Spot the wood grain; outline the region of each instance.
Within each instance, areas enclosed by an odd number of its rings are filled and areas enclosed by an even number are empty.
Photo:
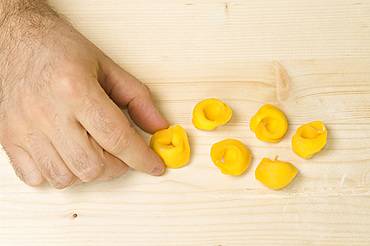
[[[55,190],[46,185],[39,188],[29,188],[16,178],[4,152],[0,156],[0,245],[293,245],[370,245],[370,47],[370,1],[210,1],[142,1],[88,1],[54,0],[50,2],[71,20],[79,30],[122,66],[150,87],[156,104],[170,123],[182,125],[188,133],[192,154],[189,164],[181,169],[169,169],[162,177],[154,177],[131,170],[117,179],[73,186],[64,190]],[[223,175],[212,163],[209,156],[210,145],[224,138],[238,138],[249,148],[253,156],[251,165],[243,175],[236,177]],[[277,144],[260,142],[249,129],[249,119],[266,102],[282,108],[290,125],[287,136]],[[323,151],[309,160],[301,159],[292,152],[290,141],[298,126],[313,120],[321,120],[326,124],[328,131],[328,142]],[[208,97],[217,97],[232,107],[234,115],[230,122],[213,132],[200,131],[192,127],[191,110],[197,102]],[[274,157],[291,162],[298,168],[299,174],[287,188],[277,191],[266,188],[254,178],[254,171],[262,157]],[[147,143],[151,136],[137,129]]]

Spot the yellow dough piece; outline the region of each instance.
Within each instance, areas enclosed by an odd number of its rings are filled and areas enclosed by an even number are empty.
[[[167,167],[172,168],[179,168],[185,165],[189,161],[190,155],[190,149],[186,132],[181,126],[177,125],[176,126],[172,126],[167,129],[161,130],[155,132],[150,141],[150,146],[162,159]]]
[[[212,99],[207,99],[200,102],[196,104],[193,110],[193,117],[192,121],[194,126],[199,129],[206,130],[214,130],[217,126],[222,125],[226,123],[231,119],[232,115],[232,110],[224,103],[217,99],[211,98]]]
[[[273,160],[267,158],[263,158],[257,167],[255,171],[255,175],[256,179],[262,183],[267,187],[273,189],[280,189],[284,187],[290,183],[296,175],[297,175],[298,171],[295,166],[288,162],[283,162],[276,160],[276,156]]]
[[[294,153],[301,157],[305,158],[309,158],[316,153],[320,152],[326,144],[327,140],[327,131],[325,126],[323,122],[319,121],[314,121],[307,124],[300,126],[297,130],[295,134],[292,139],[292,148]]]
[[[245,171],[248,167],[251,161],[251,155],[248,149],[244,145],[243,143],[237,140],[233,139],[226,139],[221,141],[214,144],[211,148],[211,153],[210,151],[211,158],[214,164],[221,169],[222,174],[235,175],[239,175]]]
[[[253,116],[250,122],[250,128],[252,132],[254,132],[257,138],[262,141],[273,142],[277,142],[281,141],[284,136],[287,132],[288,126],[287,120],[283,112],[278,108],[270,104],[266,104],[259,109],[257,113]]]

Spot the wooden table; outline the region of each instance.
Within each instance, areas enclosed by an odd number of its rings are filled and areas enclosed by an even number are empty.
[[[54,0],[50,3],[68,18],[85,35],[123,67],[149,86],[158,107],[171,124],[181,124],[188,133],[192,154],[188,165],[180,169],[167,170],[162,177],[154,177],[131,170],[117,179],[73,186],[64,190],[55,190],[46,185],[36,189],[26,186],[15,176],[5,154],[1,152],[0,171],[0,245],[253,245],[370,245],[370,1],[321,0],[303,1],[280,0],[276,1],[162,0],[106,1],[88,0]],[[236,177],[223,175],[211,162],[209,152],[211,145],[225,138],[238,138],[249,148],[254,157],[246,173]],[[249,120],[260,106],[267,103],[274,104],[283,110],[289,122],[289,129],[286,136],[281,142],[273,144],[259,141],[249,129]],[[298,127],[313,120],[322,120],[328,128],[328,142],[323,151],[308,161],[292,153],[290,140]],[[212,97],[219,98],[233,108],[234,116],[230,122],[213,132],[200,131],[193,127],[191,121],[192,108],[198,101]],[[292,183],[282,190],[269,190],[254,178],[254,170],[262,158],[275,156],[295,164],[300,172]],[[289,76],[285,81],[281,76],[285,69]],[[140,132],[145,140],[149,141],[150,135]]]

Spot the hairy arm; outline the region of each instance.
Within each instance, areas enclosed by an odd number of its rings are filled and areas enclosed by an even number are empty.
[[[61,21],[60,17],[45,1],[37,0],[1,0],[0,5],[0,18],[1,38],[0,43],[1,51],[10,51],[9,46],[15,46],[14,43],[32,41],[35,39],[42,41],[43,35],[39,35],[44,32],[48,32],[54,27],[56,22]]]
[[[129,167],[159,176],[164,170],[164,164],[158,155],[154,153],[132,128],[119,107],[127,107],[133,121],[144,130],[151,133],[168,126],[153,102],[148,88],[116,64],[100,50],[61,18],[44,1],[30,0],[1,0],[0,5],[1,14],[0,33],[0,96],[0,141],[7,153],[18,176],[29,185],[38,186],[46,181],[56,188],[63,188],[77,182],[90,182],[96,179],[112,178],[120,175]]]
[[[1,0],[0,5],[0,37],[0,55],[1,59],[0,62],[1,68],[0,77],[3,85],[6,81],[17,80],[21,80],[26,75],[27,71],[33,70],[34,64],[37,58],[39,52],[48,52],[49,49],[46,38],[51,32],[58,22],[62,21],[57,13],[48,6],[45,1],[19,0]],[[6,87],[2,86],[1,91],[12,88],[8,83]],[[2,93],[3,94],[13,93],[11,89]]]

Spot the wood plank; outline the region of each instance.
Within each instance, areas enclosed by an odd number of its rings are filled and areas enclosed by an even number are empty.
[[[166,61],[185,63],[189,62],[204,63],[211,61],[223,62],[228,59],[238,62],[246,60],[294,60],[348,58],[368,58],[370,54],[370,49],[367,41],[370,40],[370,2],[366,0],[359,1],[345,0],[314,0],[306,1],[282,0],[272,1],[214,0],[183,0],[173,1],[163,0],[153,1],[149,0],[121,1],[109,0],[105,1],[93,0],[89,1],[57,0],[51,0],[52,5],[66,15],[76,27],[92,40],[115,60],[124,61],[126,65],[138,62],[162,63]]]
[[[47,185],[37,188],[28,187],[16,178],[5,154],[0,152],[0,245],[328,245],[370,245],[370,47],[370,1],[325,1],[257,1],[181,0],[93,1],[51,0],[51,4],[68,17],[82,33],[88,37],[119,64],[149,86],[158,107],[171,124],[181,124],[189,135],[192,154],[189,164],[180,169],[168,169],[162,177],[154,177],[131,170],[117,179],[78,185],[62,190],[54,190]],[[237,138],[247,145],[253,156],[252,163],[245,173],[237,177],[223,175],[212,163],[209,156],[210,145],[224,138]],[[288,118],[289,128],[286,137],[277,144],[260,142],[249,129],[249,119],[265,103],[274,104],[282,109]],[[328,128],[328,143],[324,150],[308,161],[292,153],[290,140],[298,126],[313,120],[322,120]],[[197,102],[210,97],[219,98],[232,107],[234,115],[230,122],[213,132],[200,131],[192,127],[191,110]],[[274,157],[291,162],[298,168],[299,174],[287,188],[277,191],[266,188],[254,178],[254,171],[262,157]],[[148,142],[151,136],[137,129],[140,135]],[[284,79],[284,69],[289,77]]]
[[[321,192],[307,189],[303,192],[275,192],[254,190],[250,191],[230,189],[208,191],[204,190],[181,192],[176,189],[171,193],[149,190],[124,191],[112,190],[108,184],[103,190],[101,185],[95,185],[95,190],[86,191],[87,187],[79,188],[68,193],[44,192],[40,195],[41,200],[33,194],[27,193],[17,198],[7,199],[2,198],[0,208],[2,220],[1,225],[1,242],[5,245],[63,245],[67,244],[82,245],[247,245],[369,245],[369,198],[366,192],[349,193],[343,194],[343,189],[335,195],[333,190]]]
[[[370,214],[369,167],[370,129],[367,123],[369,106],[370,82],[365,82],[369,78],[370,72],[359,72],[362,64],[327,61],[284,62],[286,69],[291,72],[289,97],[280,105],[277,99],[277,79],[280,75],[275,62],[237,64],[220,69],[209,67],[205,74],[217,71],[210,81],[202,75],[193,74],[190,82],[185,82],[174,80],[148,76],[144,79],[151,88],[159,106],[171,123],[183,125],[188,132],[192,151],[191,163],[181,169],[169,170],[161,177],[152,177],[131,170],[118,179],[75,186],[62,191],[56,191],[46,186],[37,189],[26,187],[15,178],[8,164],[2,161],[0,174],[2,182],[0,196],[1,203],[0,242],[21,245],[26,242],[58,244],[75,243],[82,245],[102,245],[108,240],[110,245],[132,244],[137,245],[219,245],[270,244],[276,242],[283,245],[301,245],[324,244],[346,245],[350,244],[367,245],[370,240]],[[209,149],[213,142],[227,137],[233,137],[242,140],[252,152],[253,160],[246,173],[238,177],[225,176],[210,162]],[[249,120],[264,100],[282,106],[291,125],[285,139],[277,144],[264,143],[255,138],[248,125]],[[329,134],[328,144],[322,152],[310,160],[304,160],[291,153],[290,139],[298,125],[317,118],[327,123]],[[235,116],[230,123],[212,132],[199,131],[191,126],[191,109],[197,101],[210,96],[221,98],[233,108]],[[254,170],[262,157],[276,155],[295,164],[300,172],[293,182],[283,190],[271,191],[254,179]],[[150,135],[140,132],[147,142]],[[330,87],[326,86],[332,81],[336,82]],[[326,89],[328,93],[320,93]]]

